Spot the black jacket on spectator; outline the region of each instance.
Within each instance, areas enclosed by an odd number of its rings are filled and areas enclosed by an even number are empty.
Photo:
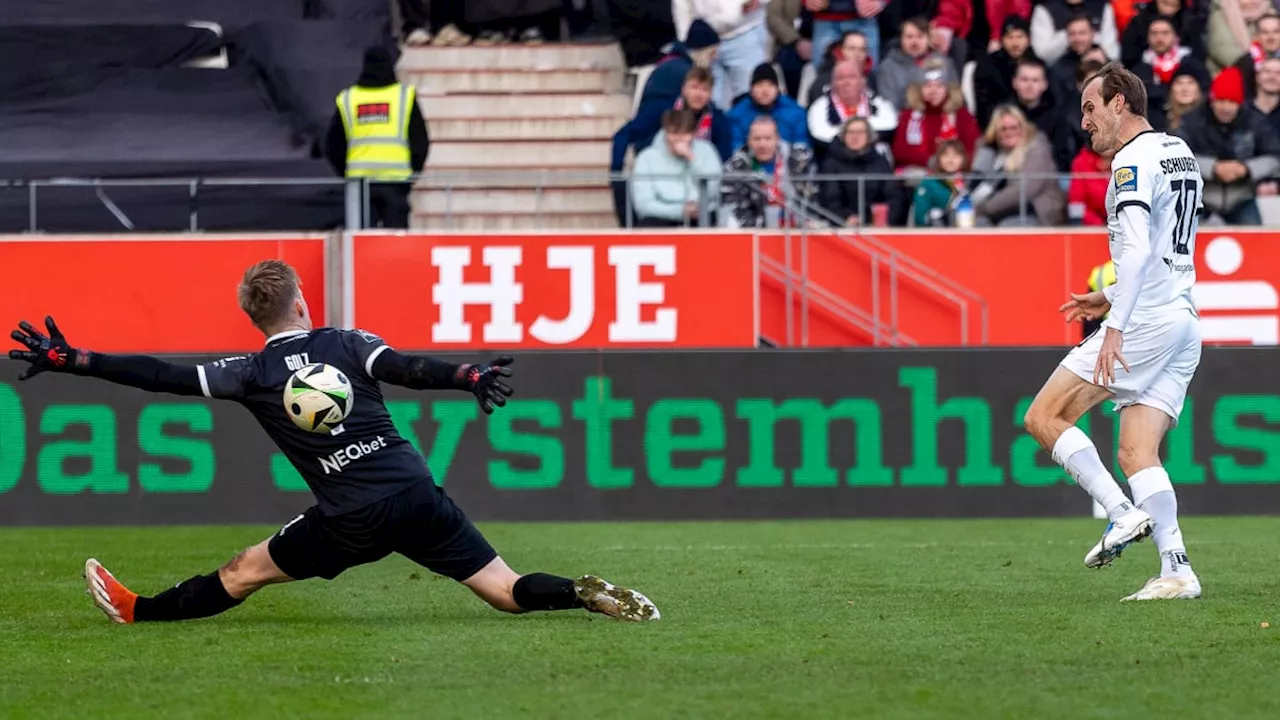
[[[1079,109],[1079,92],[1065,103],[1057,100],[1052,87],[1044,93],[1040,103],[1034,108],[1028,108],[1019,101],[1017,105],[1027,117],[1040,131],[1049,142],[1052,150],[1055,166],[1061,172],[1069,172],[1071,164],[1080,147],[1075,131],[1080,129],[1081,113]],[[1074,118],[1075,127],[1070,126],[1071,118]],[[1074,113],[1070,103],[1075,102]]]
[[[1214,115],[1211,105],[1207,103],[1183,117],[1182,126],[1176,134],[1184,138],[1197,158],[1205,182],[1204,201],[1206,210],[1219,214],[1231,211],[1242,203],[1255,197],[1255,183],[1274,178],[1280,169],[1280,137],[1265,117],[1248,105],[1242,105],[1234,122],[1221,124]],[[1230,184],[1220,182],[1213,173],[1213,164],[1220,160],[1237,160],[1249,167],[1249,177]]]
[[[993,109],[1003,103],[1014,102],[1016,97],[1011,83],[1016,73],[1018,61],[1009,56],[1002,47],[993,53],[980,57],[975,68],[974,85],[976,116],[980,129],[985,130],[990,120]],[[1036,57],[1033,49],[1029,47],[1023,57],[1032,58]],[[1051,81],[1048,93],[1054,89]]]
[[[1077,94],[1077,75],[1082,57],[1069,48],[1064,55],[1050,67],[1050,75],[1049,80],[1051,87],[1059,98],[1066,98]],[[1094,44],[1093,48],[1098,49],[1099,45]]]
[[[1180,44],[1192,50],[1193,56],[1202,60],[1207,57],[1205,42],[1205,34],[1208,26],[1209,0],[1184,0],[1182,9],[1174,15],[1174,25],[1178,33]],[[1143,53],[1148,49],[1147,40],[1149,26],[1152,20],[1160,15],[1157,4],[1153,1],[1142,6],[1126,27],[1121,37],[1121,61],[1128,69],[1141,62]]]
[[[1280,106],[1278,106],[1269,113],[1265,113],[1250,103],[1249,107],[1255,113],[1266,120],[1273,130],[1277,133],[1277,137],[1280,137]]]
[[[681,95],[686,76],[693,66],[693,62],[685,46],[678,42],[672,45],[669,53],[658,60],[643,89],[641,97],[641,105],[654,101],[665,104],[674,103]]]
[[[823,208],[843,220],[853,216],[860,217],[864,225],[871,218],[871,205],[879,203],[888,203],[890,224],[896,226],[905,224],[905,199],[899,182],[882,179],[852,180],[824,180],[819,183],[819,202]],[[887,158],[872,146],[860,152],[851,151],[844,143],[843,139],[839,137],[830,144],[820,169],[820,175],[893,175],[894,168]],[[860,195],[859,184],[863,187]]]
[[[1145,84],[1148,96],[1148,118],[1166,113],[1165,105],[1168,101],[1170,85],[1155,81],[1153,67],[1140,59],[1138,63],[1130,66],[1130,70]],[[1189,74],[1195,78],[1203,93],[1207,96],[1210,81],[1208,72],[1203,62],[1193,55],[1188,55],[1182,59],[1175,74]]]
[[[663,48],[677,38],[672,17],[672,3],[668,0],[607,0],[610,34],[619,42],[626,62],[629,67],[643,66],[655,63],[664,56]]]
[[[1082,127],[1081,93],[1073,90],[1060,106],[1059,123],[1055,130],[1057,134],[1052,139],[1055,160],[1062,172],[1070,172],[1072,162],[1082,148],[1091,147],[1091,137]],[[1065,165],[1060,164],[1065,156]]]

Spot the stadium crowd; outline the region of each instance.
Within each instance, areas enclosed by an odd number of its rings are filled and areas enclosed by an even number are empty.
[[[609,27],[640,79],[635,116],[614,135],[610,170],[621,174],[634,153],[633,180],[615,183],[615,206],[621,223],[650,226],[693,224],[764,226],[780,222],[785,196],[815,204],[846,224],[980,226],[1103,224],[1110,158],[1095,154],[1080,126],[1079,98],[1083,81],[1108,61],[1119,61],[1147,81],[1151,124],[1185,137],[1203,164],[1207,222],[1262,224],[1256,197],[1276,195],[1280,168],[1280,19],[1271,0],[983,0],[598,0],[608,5]]]

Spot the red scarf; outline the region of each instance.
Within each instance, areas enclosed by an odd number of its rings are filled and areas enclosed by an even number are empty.
[[[1150,49],[1146,50],[1143,55],[1143,61],[1152,66],[1154,79],[1159,84],[1169,84],[1178,68],[1182,59],[1190,54],[1190,50],[1176,44],[1167,52],[1159,55]]]
[[[778,206],[784,205],[784,200],[785,194],[783,188],[785,173],[785,167],[786,163],[781,152],[779,152],[775,155],[773,176],[767,180],[765,190],[768,204]],[[758,161],[753,159],[753,164],[759,165]]]
[[[697,128],[694,135],[698,139],[710,141],[711,137],[712,113],[709,108],[705,108],[699,116]],[[675,102],[674,109],[679,110],[685,108],[685,102],[682,97]]]
[[[906,131],[906,142],[910,145],[924,145],[924,133],[923,128],[925,115],[924,111],[916,110],[911,115]],[[955,139],[959,136],[956,126],[956,116],[954,112],[942,114],[941,126],[936,141]]]
[[[834,92],[830,93],[830,103],[833,111],[838,120],[837,125],[842,126],[845,121],[854,116],[871,118],[871,108],[869,102],[867,93],[864,91],[857,104],[856,108],[851,108],[843,103]]]
[[[1254,64],[1255,70],[1259,69],[1264,61],[1272,57],[1280,56],[1275,54],[1270,55],[1264,51],[1258,43],[1254,41],[1249,48],[1249,52]]]

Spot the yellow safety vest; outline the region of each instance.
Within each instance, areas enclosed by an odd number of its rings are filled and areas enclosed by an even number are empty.
[[[346,176],[350,178],[368,178],[387,181],[407,181],[413,174],[408,133],[410,112],[414,110],[414,96],[412,86],[396,83],[385,87],[373,88],[354,86],[347,88],[337,95],[336,101],[347,138]]]
[[[1117,277],[1115,265],[1114,261],[1109,261],[1094,268],[1090,273],[1088,284],[1089,290],[1092,292],[1100,291],[1116,283]]]

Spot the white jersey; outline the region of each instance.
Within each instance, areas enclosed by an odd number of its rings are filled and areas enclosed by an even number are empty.
[[[1112,161],[1112,176],[1106,200],[1110,253],[1116,264],[1117,282],[1105,291],[1113,306],[1105,325],[1123,331],[1137,324],[1156,322],[1177,311],[1195,312],[1191,293],[1195,280],[1194,252],[1203,187],[1201,171],[1193,153],[1181,138],[1150,130],[1136,135],[1117,152]]]

